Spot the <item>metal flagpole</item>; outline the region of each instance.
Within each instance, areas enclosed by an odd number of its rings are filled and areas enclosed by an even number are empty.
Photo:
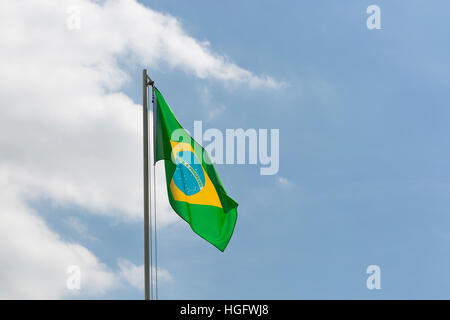
[[[157,246],[156,241],[157,237],[156,230],[156,182],[154,148],[155,150],[154,136],[155,138],[155,110],[157,103],[155,97],[155,92],[154,81],[148,76],[146,68],[143,71],[143,151],[144,173],[144,243],[145,257],[144,270],[145,292],[145,300],[152,300],[154,297],[158,299],[157,259]],[[151,134],[150,135],[151,147],[149,147],[148,94],[148,86],[152,86],[152,105],[153,117]],[[153,194],[154,228],[154,246],[153,244],[152,219],[153,219],[150,208],[151,198],[152,192]],[[153,255],[155,258],[155,282],[153,279]],[[153,171],[153,184],[150,192],[149,187],[152,180],[152,171]],[[149,159],[149,148],[152,152],[151,158]],[[153,291],[153,282],[157,286]],[[149,171],[149,162],[152,169]]]
[[[143,71],[143,165],[144,199],[144,247],[145,253],[144,270],[145,292],[145,300],[150,300],[152,297],[151,293],[152,293],[151,287],[152,283],[151,278],[151,268],[150,263],[151,251],[150,240],[151,242],[150,227],[149,200],[149,169],[148,152],[149,148],[148,129],[148,91],[149,79],[146,68]]]

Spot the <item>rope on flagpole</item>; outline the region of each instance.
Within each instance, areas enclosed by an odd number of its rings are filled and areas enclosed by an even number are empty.
[[[153,268],[153,228],[152,226],[153,224],[152,219],[153,221],[152,214],[153,210],[152,205],[155,201],[153,197],[153,200],[151,194],[150,196],[150,203],[149,224],[150,246],[150,299],[153,300],[154,298],[154,279],[153,275],[154,271]],[[150,152],[152,152],[153,146],[153,139],[152,134],[153,128],[148,128],[152,130],[150,130],[149,148]],[[150,185],[154,177],[152,172],[153,167],[149,170],[150,172]],[[152,166],[153,157],[152,153],[149,158],[149,165]],[[152,194],[153,192],[153,187],[151,187],[150,193]],[[150,85],[149,81],[146,86]],[[147,74],[148,79],[150,79],[148,76]]]
[[[152,147],[153,153],[153,159],[152,163],[153,169],[153,188],[154,210],[153,208],[154,216],[154,243],[155,265],[155,299],[158,300],[158,271],[157,248],[157,213],[156,190],[156,171],[155,166],[156,168],[155,157],[155,146],[156,128],[155,124],[157,103],[154,92],[155,88],[154,83],[152,85],[152,99],[153,107],[152,111],[153,123],[153,149]]]

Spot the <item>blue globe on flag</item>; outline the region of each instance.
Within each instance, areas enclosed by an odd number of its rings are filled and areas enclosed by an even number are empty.
[[[194,153],[190,151],[181,151],[177,153],[175,159],[176,163],[176,167],[175,171],[173,175],[173,180],[175,184],[182,192],[188,196],[194,195],[202,190],[205,184],[205,178],[204,174],[203,169],[198,159]]]

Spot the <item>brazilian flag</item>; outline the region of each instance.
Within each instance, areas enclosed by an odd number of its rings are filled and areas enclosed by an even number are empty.
[[[237,204],[226,192],[209,156],[202,146],[195,142],[181,126],[160,92],[155,88],[156,101],[154,111],[155,162],[164,159],[168,196],[170,203],[175,212],[189,224],[193,231],[223,252],[231,238],[237,218]]]

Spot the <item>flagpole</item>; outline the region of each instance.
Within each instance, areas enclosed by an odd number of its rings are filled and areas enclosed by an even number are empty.
[[[148,152],[149,148],[148,129],[148,91],[149,79],[146,68],[143,71],[143,171],[144,193],[144,252],[145,250],[144,258],[144,271],[145,293],[145,300],[151,300],[151,286],[152,282],[150,278],[151,271],[150,260],[151,251],[150,242],[150,226],[149,203],[149,169]]]

